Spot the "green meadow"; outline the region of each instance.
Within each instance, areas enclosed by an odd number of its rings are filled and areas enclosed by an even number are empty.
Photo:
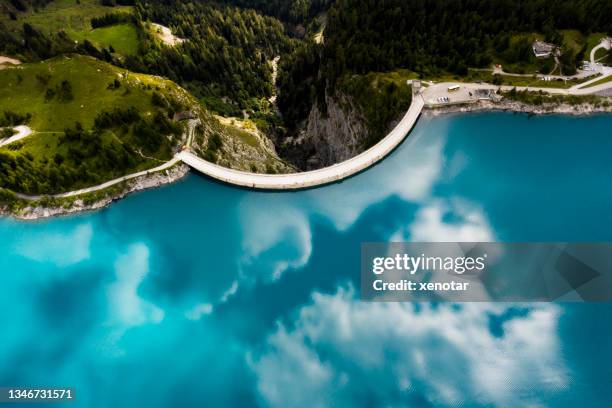
[[[171,86],[169,81],[145,75],[130,73],[124,78],[126,71],[90,57],[75,55],[68,57],[59,57],[39,63],[24,64],[18,67],[0,71],[0,112],[8,110],[23,114],[32,113],[30,125],[35,131],[60,131],[78,121],[86,128],[91,127],[95,118],[99,112],[119,106],[133,106],[145,114],[154,110],[151,101],[151,90],[147,90],[145,85],[162,86]],[[58,88],[63,81],[68,81],[72,89],[73,99],[61,101],[58,97],[48,98],[47,92]],[[122,85],[117,89],[108,88],[115,79],[119,79]]]
[[[113,26],[91,29],[91,19],[111,13],[132,13],[132,6],[118,6],[112,7],[102,6],[99,0],[80,0],[78,4],[76,0],[55,0],[45,7],[18,14],[18,18],[15,22],[1,15],[0,20],[14,30],[20,29],[25,22],[46,33],[55,33],[59,31],[64,31],[73,39],[79,41],[88,40],[100,48],[111,46],[119,53],[125,55],[135,54],[138,46],[138,38],[136,28],[129,24],[118,24]]]
[[[129,72],[90,57],[74,55],[53,58],[44,62],[25,64],[0,71],[0,117],[9,112],[30,117],[26,122],[35,132],[26,138],[0,148],[0,187],[32,194],[48,194],[72,190],[96,184],[129,173],[153,167],[170,158],[182,132],[180,124],[169,120],[170,106],[185,106],[196,102],[173,82],[157,77]],[[94,126],[95,119],[102,113],[130,111],[134,112],[130,120],[116,114],[103,126]],[[155,105],[154,91],[158,96]]]
[[[84,32],[91,30],[90,22],[92,18],[100,17],[106,14],[120,12],[131,13],[133,7],[125,6],[118,6],[112,7],[102,6],[99,0],[82,0],[78,3],[74,0],[55,0],[47,5],[46,7],[28,11],[27,13],[20,14],[17,21],[11,23],[20,27],[24,23],[28,23],[39,29],[49,33],[54,33],[61,30],[77,32],[81,31]],[[8,24],[11,21],[6,19]]]
[[[132,55],[137,53],[138,47],[138,35],[135,27],[131,24],[124,23],[95,29],[87,31],[68,31],[69,36],[79,41],[88,40],[100,48],[105,48],[112,46],[116,52],[125,55]]]

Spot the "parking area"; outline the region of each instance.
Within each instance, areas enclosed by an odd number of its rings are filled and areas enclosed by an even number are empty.
[[[466,86],[456,85],[454,86],[431,86],[425,89],[423,93],[423,96],[427,105],[437,105],[458,104],[462,103],[475,102],[477,99]]]

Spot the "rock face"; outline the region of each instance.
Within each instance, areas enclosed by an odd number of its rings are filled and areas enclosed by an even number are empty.
[[[311,110],[305,127],[300,134],[296,143],[305,144],[313,146],[316,153],[308,159],[306,166],[309,170],[331,165],[348,159],[360,153],[363,149],[364,141],[368,136],[368,131],[365,125],[365,120],[350,98],[343,94],[338,94],[332,97],[326,95],[327,112],[323,113],[316,103]]]
[[[196,136],[192,145],[192,150],[198,155],[206,160],[210,161],[222,166],[238,170],[259,173],[291,173],[297,170],[280,158],[276,152],[274,143],[250,121],[236,118],[225,118],[218,116],[202,123],[196,130]],[[220,136],[222,141],[221,145],[214,148],[213,154],[209,153],[211,137],[216,134]]]
[[[431,108],[427,109],[426,114],[434,116],[451,113],[460,112],[497,111],[506,111],[538,115],[551,114],[559,114],[579,116],[600,113],[608,113],[612,112],[612,104],[608,102],[596,105],[589,103],[585,103],[574,105],[563,103],[547,103],[540,105],[532,105],[517,101],[513,101],[508,99],[504,99],[500,102],[482,101],[478,103],[467,105],[460,105]]]

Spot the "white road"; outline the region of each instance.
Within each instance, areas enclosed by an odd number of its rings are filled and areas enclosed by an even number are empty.
[[[21,61],[16,59],[0,55],[0,69],[4,68],[9,64],[13,65],[17,65],[21,64]]]
[[[90,187],[59,194],[40,196],[42,195],[29,195],[18,193],[14,193],[20,198],[28,200],[38,200],[44,197],[61,198],[65,198],[93,192],[105,189],[117,184],[139,177],[168,169],[180,161],[180,159],[176,156],[169,161],[157,167],[147,170],[131,174],[115,179],[106,182],[102,184]]]
[[[503,91],[509,91],[515,88],[517,91],[544,92],[549,94],[568,95],[586,95],[593,94],[610,89],[612,89],[612,82],[608,82],[584,88],[590,84],[612,75],[612,68],[606,66],[601,76],[569,88],[550,88],[519,86],[502,85],[502,86],[484,83],[480,84],[472,83],[448,82],[435,84],[431,85],[424,89],[423,94],[423,98],[428,106],[438,106],[473,102],[477,102],[477,97],[473,95],[475,90],[480,89],[500,89]],[[458,91],[452,92],[448,92],[448,87],[456,85],[460,87]],[[449,98],[449,103],[442,103],[437,100],[441,97]]]
[[[230,184],[257,189],[280,189],[284,190],[305,188],[327,184],[341,180],[357,173],[369,167],[384,158],[400,144],[413,127],[417,120],[424,105],[423,97],[416,94],[408,111],[396,127],[382,140],[374,146],[362,153],[352,158],[325,168],[307,172],[284,174],[258,174],[235,170],[224,167],[208,162],[188,151],[184,151],[178,154],[179,158],[194,169],[211,177]]]
[[[598,74],[596,71],[577,70],[576,74],[564,76],[565,75],[558,75],[542,74],[538,73],[534,75],[539,79],[550,78],[551,80],[555,80],[559,79],[564,80],[581,79]],[[479,71],[486,71],[505,76],[516,77],[533,78],[534,74],[522,74],[506,72],[501,68],[494,66],[493,70],[489,69],[476,69]]]
[[[424,88],[422,94],[415,95],[407,112],[395,128],[377,144],[359,155],[340,163],[313,171],[285,174],[260,174],[234,170],[211,163],[186,150],[179,152],[169,161],[155,168],[121,177],[93,187],[50,196],[58,198],[70,197],[100,190],[131,179],[167,169],[181,161],[199,172],[226,183],[256,189],[283,190],[300,189],[322,185],[339,181],[366,169],[384,158],[401,143],[414,126],[425,104],[432,105],[441,105],[435,102],[437,97],[445,96],[450,98],[451,103],[476,102],[476,97],[468,94],[477,89],[501,89],[507,91],[512,89],[532,91],[541,91],[553,94],[572,95],[584,95],[612,89],[612,81],[587,88],[582,87],[603,77],[598,78],[567,89],[505,86],[498,86],[490,84],[460,83],[453,82],[432,84]],[[190,147],[198,120],[190,120],[187,128],[186,145]],[[460,85],[460,91],[449,93],[447,88],[452,85]],[[21,198],[32,200],[39,199],[43,196],[32,196],[17,194]],[[607,67],[604,76],[612,75],[612,68]]]
[[[172,159],[154,168],[131,174],[105,182],[99,185],[63,193],[51,195],[28,195],[20,193],[14,193],[20,198],[28,200],[38,200],[44,197],[60,198],[64,198],[76,196],[101,190],[108,188],[112,186],[126,181],[153,173],[165,170],[177,164],[181,159],[177,153]],[[195,128],[199,121],[194,119],[188,121],[186,140],[187,138],[187,144],[190,145],[195,133]]]
[[[18,132],[18,133],[8,138],[0,140],[0,147],[4,146],[17,141],[26,137],[32,134],[32,128],[31,130],[28,126],[22,125],[20,125],[13,128],[13,129]]]
[[[579,88],[603,78],[599,77],[591,81],[567,89],[557,88],[550,88],[499,86],[488,84],[460,83],[442,83],[428,86],[424,89],[423,94],[415,96],[409,109],[401,121],[386,137],[373,147],[357,156],[343,162],[327,167],[313,171],[298,173],[274,175],[250,173],[231,169],[208,162],[188,151],[184,151],[178,154],[179,158],[186,164],[194,169],[215,179],[231,184],[256,189],[284,190],[305,188],[322,185],[338,181],[360,172],[382,159],[401,143],[415,124],[426,102],[434,105],[437,96],[449,96],[453,103],[477,102],[476,96],[470,96],[470,92],[479,89],[500,88],[506,92],[512,89],[532,91],[541,91],[554,94],[571,95],[585,95],[612,88],[612,83],[606,83],[583,89]],[[449,93],[447,88],[452,85],[458,85],[462,88],[461,92]],[[612,72],[606,71],[605,76],[612,75]]]
[[[591,50],[590,56],[590,60],[592,64],[594,64],[598,61],[595,60],[595,56],[597,51],[602,48],[603,48],[609,51],[612,46],[612,42],[609,38],[604,38],[600,43]]]
[[[608,67],[604,67],[602,71],[602,76],[600,76],[573,87],[569,89],[586,89],[593,92],[593,88],[597,90],[594,92],[607,89],[611,85],[608,83],[600,84],[603,86],[589,86],[592,84],[612,75],[612,68]]]

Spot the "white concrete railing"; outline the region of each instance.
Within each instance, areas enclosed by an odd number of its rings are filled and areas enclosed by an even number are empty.
[[[211,163],[187,151],[178,154],[179,159],[194,169],[217,180],[234,185],[256,189],[276,189],[283,190],[307,188],[339,181],[357,173],[371,166],[385,157],[399,145],[414,126],[424,106],[424,101],[421,95],[414,95],[412,102],[407,112],[395,128],[377,144],[364,152],[348,160],[321,169],[305,172],[285,174],[260,174],[234,170]]]

